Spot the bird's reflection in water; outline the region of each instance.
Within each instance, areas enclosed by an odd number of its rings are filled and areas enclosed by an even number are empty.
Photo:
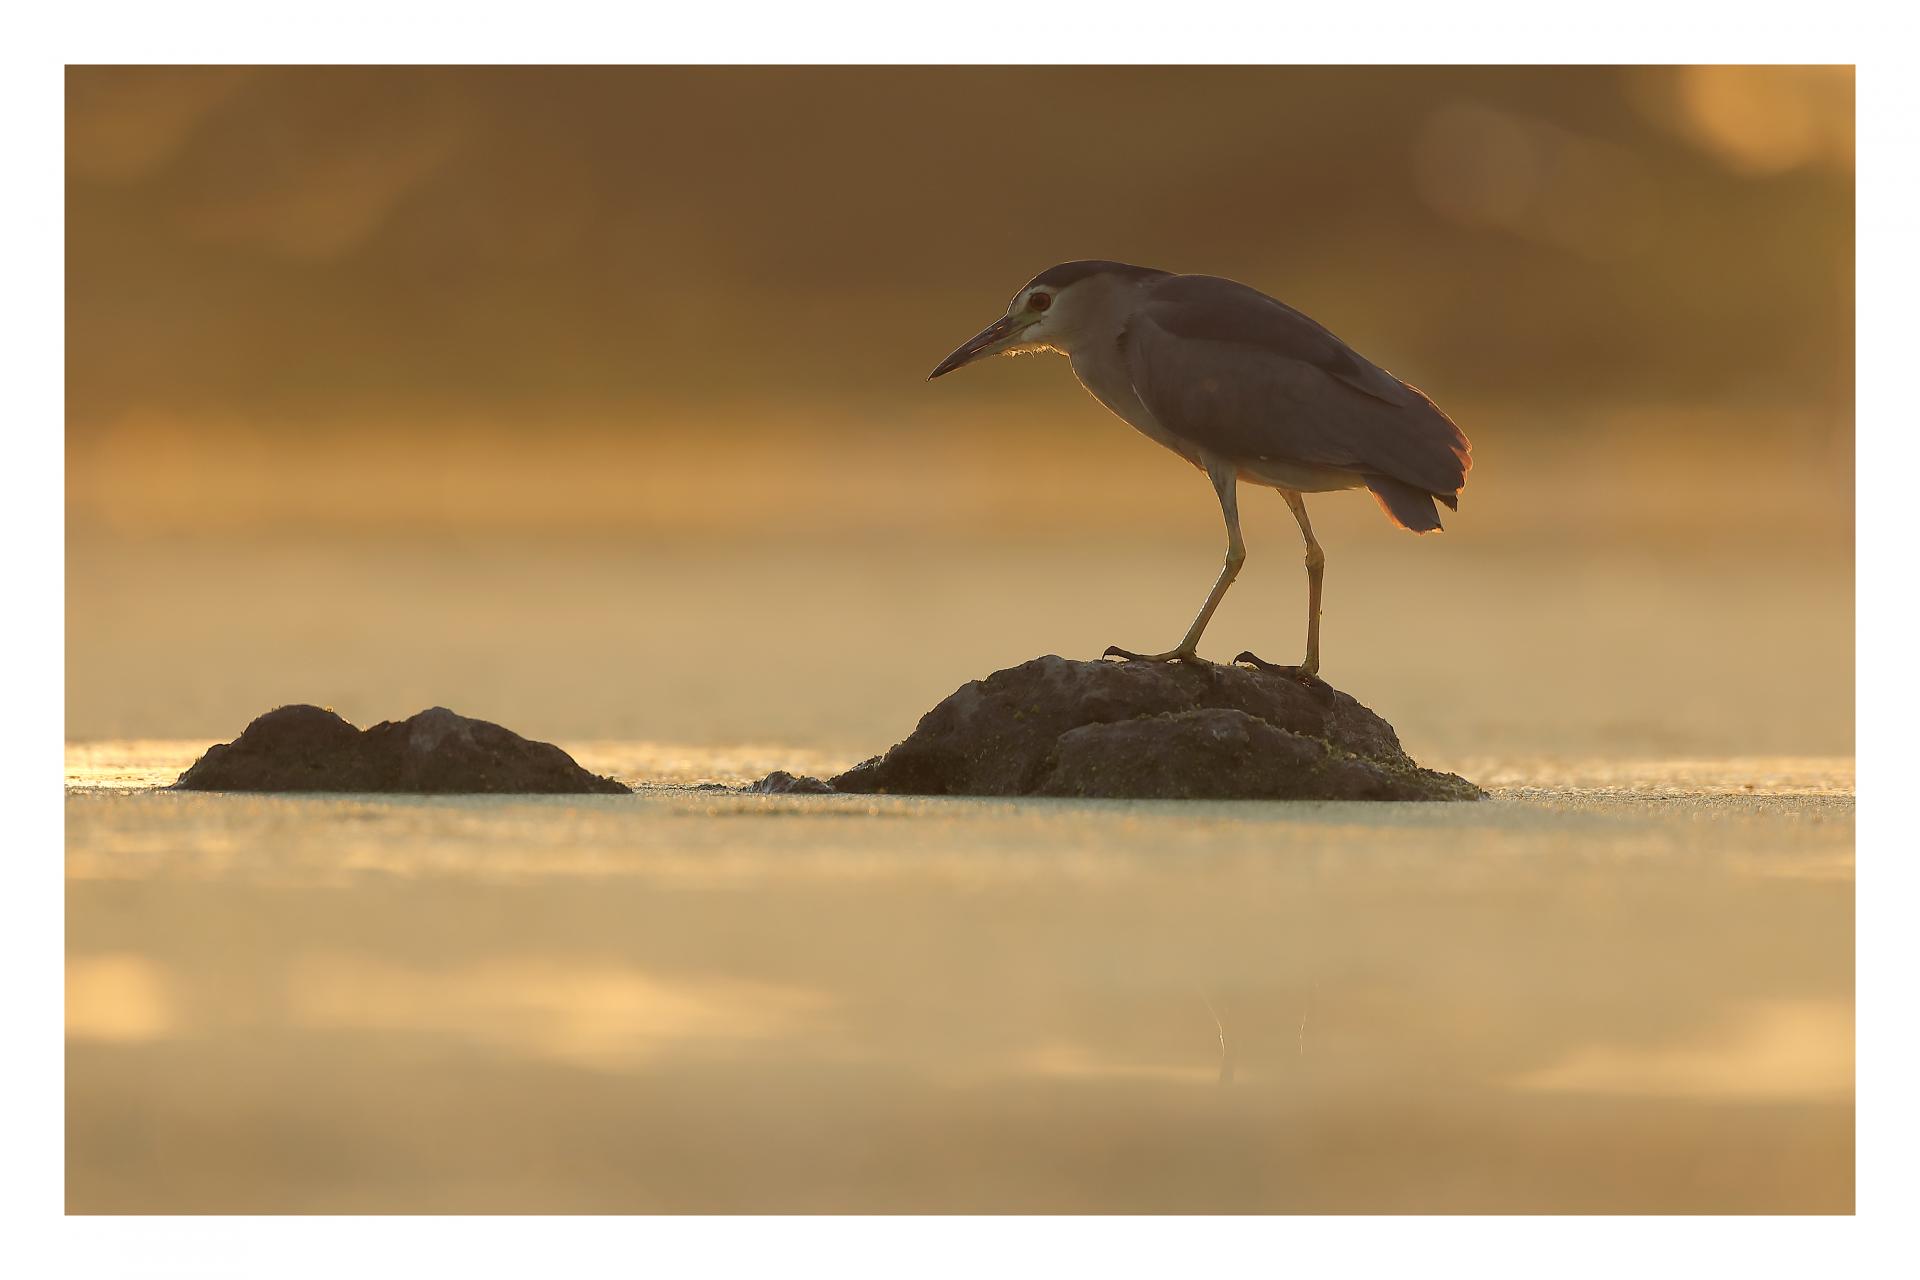
[[[1234,1060],[1232,1047],[1228,1037],[1225,1021],[1210,999],[1206,999],[1204,992],[1202,998],[1214,1022],[1218,1037],[1219,1051],[1219,1063],[1218,1082],[1223,1086],[1232,1084],[1234,1079]]]

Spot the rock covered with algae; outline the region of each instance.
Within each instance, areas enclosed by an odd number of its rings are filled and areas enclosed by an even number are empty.
[[[1405,754],[1391,725],[1347,694],[1315,678],[1210,663],[1079,661],[1048,655],[965,684],[927,713],[906,741],[830,780],[836,792],[928,795],[1180,799],[1465,800],[1483,798],[1481,789],[1457,775],[1422,768]]]

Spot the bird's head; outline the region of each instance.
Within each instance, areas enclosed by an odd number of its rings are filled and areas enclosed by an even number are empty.
[[[1141,282],[1167,273],[1102,259],[1061,263],[1037,275],[1016,293],[1005,314],[943,359],[929,376],[930,380],[989,356],[1055,350],[1071,353],[1075,340],[1087,332],[1107,330],[1123,304],[1123,294]]]

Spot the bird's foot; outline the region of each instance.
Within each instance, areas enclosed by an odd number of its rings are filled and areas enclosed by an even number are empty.
[[[1264,672],[1290,677],[1305,683],[1326,683],[1318,677],[1318,661],[1314,660],[1298,665],[1286,665],[1269,663],[1250,652],[1242,652],[1233,659],[1234,665],[1245,665]]]
[[[1199,656],[1194,648],[1181,648],[1157,654],[1141,654],[1115,646],[1109,646],[1103,653],[1102,657],[1116,657],[1128,661],[1153,662],[1162,663],[1176,661],[1205,664]]]

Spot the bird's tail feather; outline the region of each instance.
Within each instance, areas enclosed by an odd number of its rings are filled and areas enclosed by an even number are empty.
[[[1435,495],[1421,488],[1387,476],[1368,475],[1365,482],[1385,513],[1400,526],[1418,533],[1440,530],[1442,526],[1435,503]],[[1457,510],[1457,499],[1450,501],[1444,495],[1441,499]]]

